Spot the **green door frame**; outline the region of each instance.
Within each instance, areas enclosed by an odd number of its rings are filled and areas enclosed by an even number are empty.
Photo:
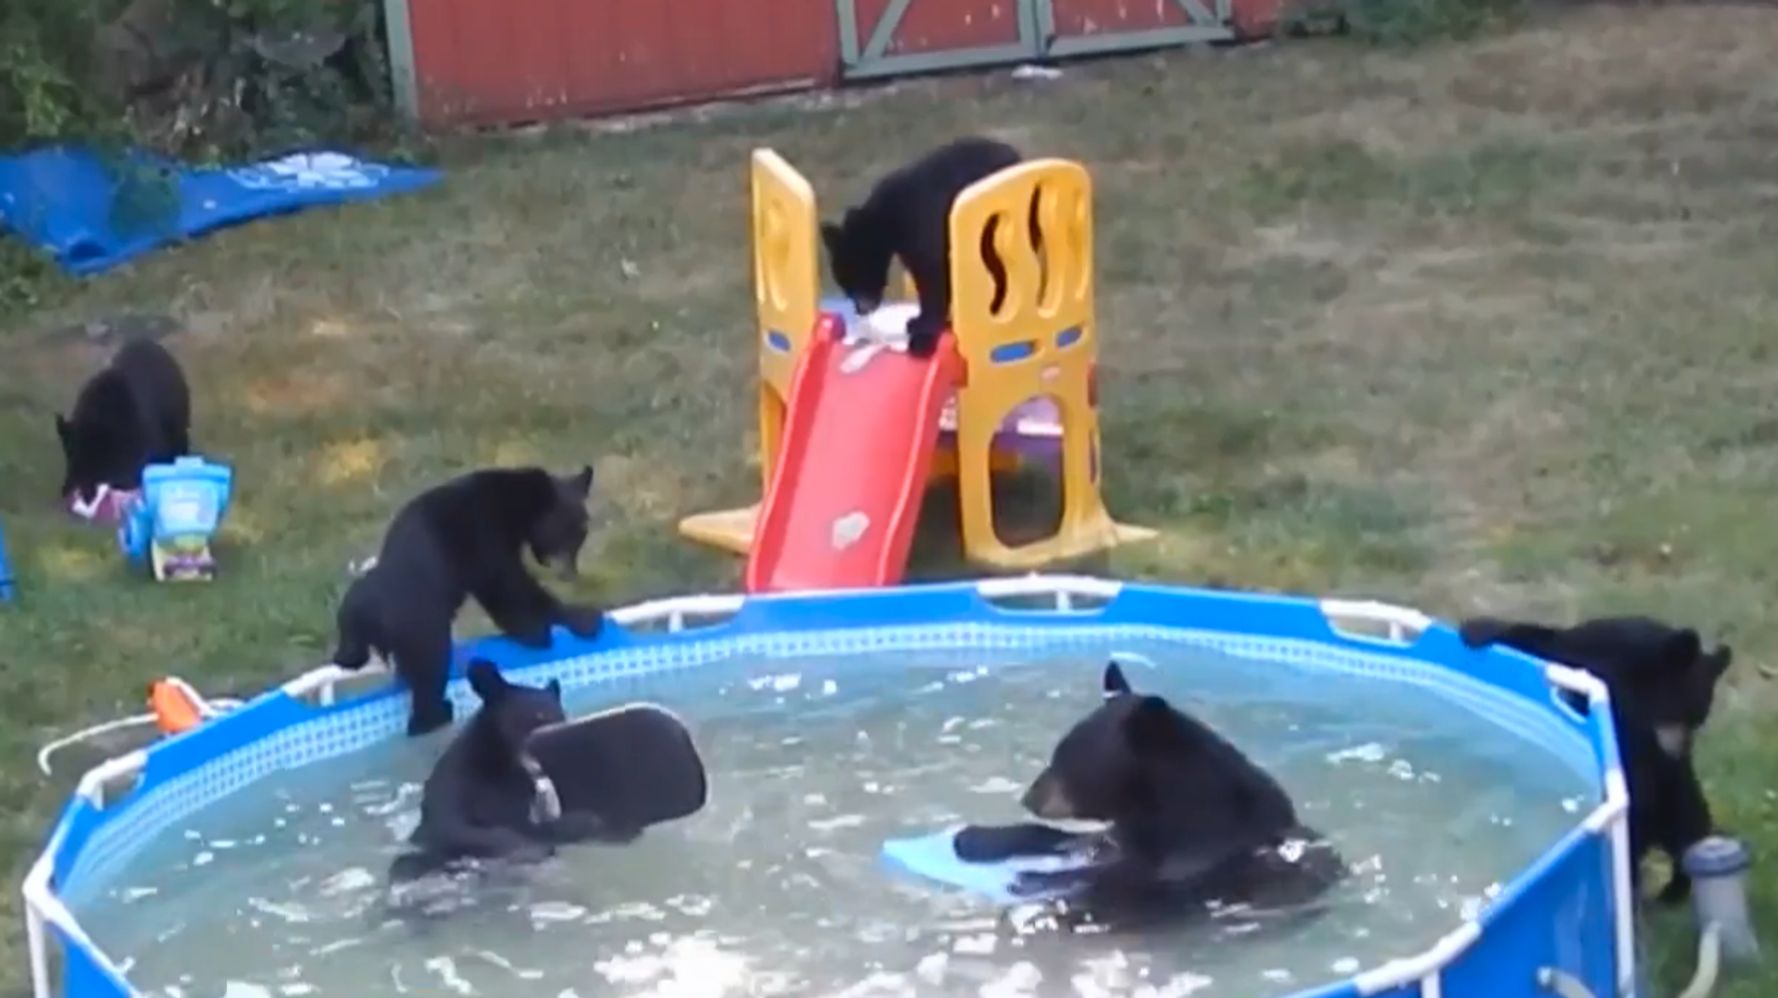
[[[866,38],[862,35],[855,0],[836,0],[843,78],[858,79],[943,70],[986,64],[1015,62],[1035,58],[1040,54],[1043,35],[1039,33],[1036,7],[1048,0],[1014,0],[1017,6],[1018,40],[1004,44],[905,54],[887,54],[889,44],[913,0],[892,0]],[[947,3],[951,0],[919,0],[928,3]]]
[[[990,64],[1002,64],[1048,57],[1062,57],[1206,42],[1232,40],[1232,0],[1164,0],[1178,6],[1188,21],[1185,25],[1066,38],[1055,37],[1055,0],[1011,0],[1017,5],[1018,41],[960,49],[892,55],[887,51],[897,29],[913,2],[944,3],[951,0],[891,0],[866,37],[856,7],[858,0],[836,0],[843,78],[860,79],[935,71]]]
[[[1037,20],[1040,36],[1045,42],[1042,53],[1051,57],[1063,57],[1123,50],[1145,49],[1201,42],[1232,40],[1235,36],[1230,24],[1232,17],[1232,0],[1209,0],[1212,6],[1205,6],[1205,0],[1168,0],[1184,12],[1187,21],[1184,25],[1065,38],[1056,38],[1055,30],[1054,0],[1033,0],[1037,10]]]

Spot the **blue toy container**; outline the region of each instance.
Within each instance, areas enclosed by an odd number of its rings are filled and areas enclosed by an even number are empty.
[[[3,525],[0,525],[0,602],[8,602],[12,600],[14,593],[14,580],[10,562],[7,553]]]
[[[151,465],[143,470],[143,487],[119,522],[119,545],[133,564],[148,565],[157,581],[212,579],[217,569],[210,543],[226,512],[232,489],[232,469],[189,455],[168,464]]]

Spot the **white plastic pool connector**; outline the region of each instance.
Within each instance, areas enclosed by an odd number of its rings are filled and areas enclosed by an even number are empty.
[[[1618,988],[1622,994],[1636,993],[1636,972],[1634,922],[1634,896],[1628,827],[1629,798],[1626,778],[1620,764],[1613,764],[1603,773],[1605,800],[1582,823],[1590,834],[1607,834],[1611,840],[1613,893],[1617,900],[1614,924],[1617,954]],[[1565,691],[1582,697],[1593,711],[1607,710],[1608,692],[1602,680],[1587,671],[1547,662],[1544,667],[1545,678],[1553,690]]]
[[[620,625],[631,626],[665,620],[667,632],[678,632],[685,628],[687,619],[718,620],[732,616],[741,609],[747,597],[737,594],[704,594],[649,601],[610,611],[606,617]]]
[[[49,843],[28,872],[21,886],[21,894],[25,902],[30,968],[34,998],[53,998],[48,953],[48,926],[54,926],[62,935],[83,947],[101,968],[121,980],[123,972],[91,939],[51,887],[53,858],[60,848],[65,829],[59,824]],[[106,804],[104,788],[119,778],[139,775],[147,760],[147,752],[138,750],[102,763],[87,772],[78,783],[75,792],[102,809]]]
[[[1584,984],[1569,974],[1549,967],[1539,968],[1537,976],[1538,986],[1559,998],[1596,998],[1592,991]]]
[[[1358,973],[1351,980],[1360,995],[1376,994],[1412,983],[1418,983],[1422,995],[1437,995],[1440,990],[1438,974],[1479,939],[1482,933],[1480,924],[1472,919],[1465,919],[1459,927],[1439,939],[1429,948],[1410,957],[1394,959],[1372,969]]]
[[[1350,630],[1348,625],[1353,622],[1362,622],[1380,625],[1387,640],[1399,644],[1410,644],[1433,623],[1433,618],[1415,609],[1373,600],[1324,599],[1319,602],[1319,606],[1331,629],[1343,636],[1374,640],[1374,636]]]

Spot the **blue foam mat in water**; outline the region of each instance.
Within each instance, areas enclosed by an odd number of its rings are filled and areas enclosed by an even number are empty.
[[[1000,904],[1039,900],[1031,895],[1014,895],[1012,886],[1018,875],[1028,872],[1055,872],[1079,868],[1088,861],[1080,855],[1050,855],[1015,857],[990,863],[970,862],[958,857],[954,844],[959,827],[922,836],[888,840],[882,846],[881,855],[884,862],[892,868],[941,884],[958,888]]]
[[[123,160],[131,174],[164,175],[173,181],[170,202],[161,204],[157,195],[143,195],[157,203],[130,209],[118,196],[120,175],[94,152],[72,147],[49,147],[17,155],[0,156],[0,225],[52,255],[64,269],[78,276],[100,272],[165,244],[195,238],[225,226],[320,205],[363,200],[416,190],[437,182],[442,176],[438,170],[378,164],[335,152],[298,153],[239,167],[191,168],[141,152],[129,153]]]

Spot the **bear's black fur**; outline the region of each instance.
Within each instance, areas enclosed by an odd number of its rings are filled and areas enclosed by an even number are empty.
[[[444,693],[451,652],[451,626],[465,599],[473,596],[503,633],[530,647],[548,647],[552,625],[561,624],[582,637],[596,636],[603,620],[599,610],[565,605],[543,587],[523,565],[523,551],[528,546],[540,562],[555,562],[571,575],[588,530],[587,498],[594,474],[589,466],[573,476],[557,477],[538,467],[474,471],[428,490],[409,502],[391,522],[375,566],[351,585],[337,608],[339,641],[333,662],[348,669],[363,668],[373,650],[389,658],[413,693],[408,733],[420,736],[452,722],[452,708]]]
[[[1346,874],[1345,864],[1318,832],[1300,824],[1290,797],[1270,775],[1204,724],[1177,710],[1161,697],[1134,693],[1115,662],[1104,674],[1104,703],[1066,734],[1054,750],[1051,762],[1024,794],[1021,804],[1039,818],[1057,820],[1085,819],[1110,823],[1106,832],[1085,838],[1040,825],[964,829],[955,841],[959,857],[983,862],[1012,855],[1087,850],[1093,862],[1078,871],[1022,875],[1016,889],[1029,895],[1063,893],[1066,920],[1128,927],[1239,903],[1261,913],[1303,909]]]
[[[595,815],[585,812],[566,813],[552,820],[539,820],[533,809],[537,797],[536,784],[526,763],[525,743],[536,729],[565,720],[559,683],[553,680],[541,688],[510,683],[491,662],[471,661],[466,675],[483,705],[440,757],[424,785],[419,823],[408,840],[415,850],[396,859],[391,870],[391,881],[409,880],[467,858],[533,862],[551,856],[556,845],[597,838],[634,838],[630,835],[609,835]]]
[[[1695,630],[1676,628],[1644,616],[1594,618],[1567,629],[1484,617],[1467,620],[1459,627],[1463,641],[1473,648],[1499,643],[1548,661],[1587,671],[1602,680],[1610,692],[1614,724],[1629,790],[1632,868],[1640,885],[1640,863],[1651,849],[1660,848],[1672,861],[1673,874],[1658,898],[1668,905],[1683,900],[1691,887],[1680,861],[1687,847],[1713,833],[1714,823],[1691,757],[1692,742],[1709,717],[1717,682],[1731,664],[1732,650],[1724,644],[1706,653]]]
[[[93,375],[81,388],[70,416],[55,415],[55,423],[67,466],[59,495],[89,501],[101,483],[120,490],[138,488],[145,465],[170,461],[189,452],[190,393],[180,365],[170,352],[153,340],[137,339],[125,343],[111,359],[107,367]]]
[[[908,325],[909,352],[916,356],[931,356],[948,321],[951,307],[949,224],[950,209],[959,194],[976,182],[1023,161],[1022,153],[1006,143],[982,137],[969,137],[953,141],[882,177],[862,203],[848,210],[839,224],[824,223],[821,230],[835,281],[863,316],[883,303],[892,258],[899,258],[918,288],[920,312]]]

